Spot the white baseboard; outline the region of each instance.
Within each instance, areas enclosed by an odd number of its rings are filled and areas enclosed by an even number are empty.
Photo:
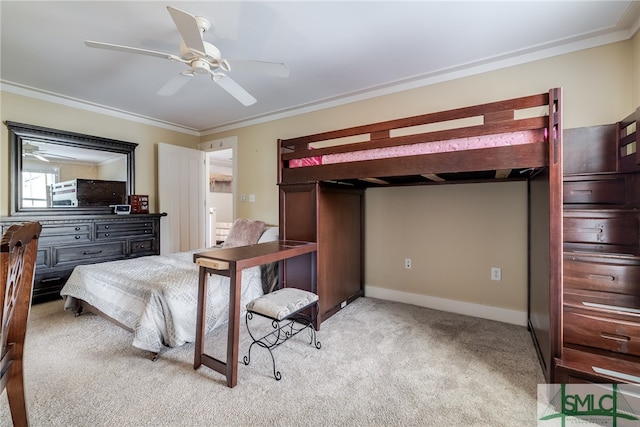
[[[527,326],[527,315],[526,311],[520,311],[453,300],[387,289],[365,285],[365,296],[375,298],[391,301],[405,303],[438,310],[503,322],[523,326]]]

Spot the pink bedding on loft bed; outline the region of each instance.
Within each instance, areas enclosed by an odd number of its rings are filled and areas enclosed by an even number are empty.
[[[292,159],[288,162],[290,168],[351,162],[369,160],[419,155],[445,152],[458,151],[519,145],[547,141],[547,128],[477,136],[440,141],[409,144],[382,148],[368,149],[349,152],[307,157],[296,159]]]

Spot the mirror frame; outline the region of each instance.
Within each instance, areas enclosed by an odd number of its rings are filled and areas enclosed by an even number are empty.
[[[134,179],[135,175],[135,161],[134,152],[138,144],[83,134],[20,123],[7,121],[5,123],[9,130],[9,148],[11,187],[10,191],[11,197],[11,208],[10,215],[62,215],[79,214],[83,215],[98,214],[111,214],[114,210],[108,206],[102,207],[61,207],[39,208],[21,208],[22,190],[22,147],[24,139],[73,147],[125,154],[127,166],[127,196],[135,193]]]

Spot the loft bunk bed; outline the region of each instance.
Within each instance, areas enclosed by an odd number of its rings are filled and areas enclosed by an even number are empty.
[[[504,179],[526,179],[549,164],[549,135],[558,134],[561,121],[559,106],[561,89],[554,89],[547,93],[389,121],[279,141],[280,153],[278,183],[285,184],[325,181],[346,183],[361,187],[452,182],[458,181]],[[561,138],[550,138],[557,147]],[[440,129],[423,131],[429,127]],[[558,156],[559,147],[554,150]]]
[[[562,249],[562,96],[560,87],[545,93],[299,137],[279,140],[278,182],[280,197],[279,214],[281,239],[316,241],[318,245],[317,260],[317,289],[310,289],[320,296],[320,323],[358,297],[364,295],[364,194],[366,188],[413,185],[436,185],[465,182],[527,180],[529,201],[529,293],[528,324],[547,380],[551,381],[553,357],[557,355],[560,332],[557,316],[561,313]],[[304,287],[310,273],[307,261],[298,260],[285,263],[282,273],[286,286]]]

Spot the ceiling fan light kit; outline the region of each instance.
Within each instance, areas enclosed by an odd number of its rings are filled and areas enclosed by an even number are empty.
[[[213,81],[245,106],[254,104],[257,100],[227,74],[236,69],[232,62],[222,58],[220,50],[212,44],[204,41],[203,34],[211,28],[211,22],[205,17],[195,16],[176,8],[169,6],[167,8],[183,40],[180,45],[178,56],[172,54],[144,49],[87,40],[84,45],[90,47],[144,55],[162,58],[186,64],[190,67],[168,81],[157,93],[162,96],[169,96],[174,94],[178,91],[189,81],[188,77],[192,77],[198,74],[210,74]],[[278,77],[289,77],[288,67],[283,63],[260,61],[244,61],[238,61],[239,70],[263,74]]]

